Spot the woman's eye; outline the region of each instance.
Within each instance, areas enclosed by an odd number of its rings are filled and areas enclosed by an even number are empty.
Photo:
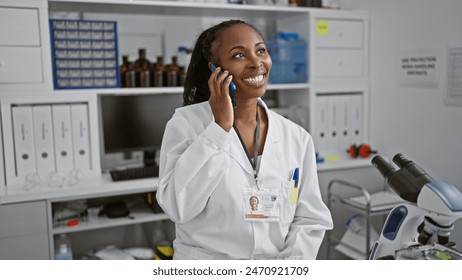
[[[258,51],[259,55],[260,54],[266,53],[266,49],[264,48],[260,48]]]
[[[242,58],[244,55],[242,53],[238,53],[233,56],[236,58]]]

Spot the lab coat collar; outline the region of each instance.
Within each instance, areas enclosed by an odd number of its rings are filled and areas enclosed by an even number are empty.
[[[280,158],[276,144],[279,140],[280,135],[276,133],[272,123],[268,108],[262,99],[258,98],[258,104],[264,108],[268,119],[268,127],[266,139],[259,170],[260,170],[259,175],[266,164],[264,163],[266,156],[264,155],[272,154],[270,155],[277,154],[278,159]],[[236,160],[243,170],[253,176],[253,169],[248,157],[245,152],[242,146],[238,136],[235,129],[233,127],[230,132],[233,138],[232,143],[230,149],[230,156],[235,160]]]

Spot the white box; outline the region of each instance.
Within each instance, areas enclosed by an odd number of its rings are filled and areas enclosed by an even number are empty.
[[[16,171],[16,175],[21,177],[30,174],[36,173],[36,164],[35,151],[34,138],[32,114],[32,110],[31,106],[14,106],[12,109],[12,114],[13,130],[15,150]]]
[[[74,168],[83,171],[87,171],[91,170],[90,157],[89,129],[88,114],[88,104],[72,104],[71,108],[72,130],[73,144]]]
[[[37,168],[37,174],[47,174],[52,173],[56,171],[55,160],[54,144],[53,135],[53,129],[52,116],[51,105],[37,105],[32,107],[35,141],[36,158]]]
[[[70,171],[74,169],[73,157],[72,140],[72,133],[71,120],[70,105],[52,105],[53,128],[54,136],[55,148],[56,162],[57,172],[61,173]]]

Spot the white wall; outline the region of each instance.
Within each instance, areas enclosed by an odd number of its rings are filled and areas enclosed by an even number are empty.
[[[370,47],[371,51],[370,64],[371,89],[370,108],[370,128],[371,144],[382,153],[392,156],[398,153],[402,153],[426,170],[433,178],[450,182],[462,190],[462,107],[449,107],[444,105],[447,59],[447,47],[456,44],[462,45],[462,18],[459,14],[462,10],[462,1],[452,0],[344,0],[341,6],[350,8],[370,11]],[[402,50],[432,49],[440,51],[442,70],[438,88],[406,88],[399,85],[397,57]],[[462,221],[458,221],[452,238],[462,249]]]

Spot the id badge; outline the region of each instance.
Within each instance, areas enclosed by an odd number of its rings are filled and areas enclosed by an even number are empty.
[[[243,189],[244,220],[249,221],[277,222],[280,218],[281,197],[280,193],[278,189]]]

